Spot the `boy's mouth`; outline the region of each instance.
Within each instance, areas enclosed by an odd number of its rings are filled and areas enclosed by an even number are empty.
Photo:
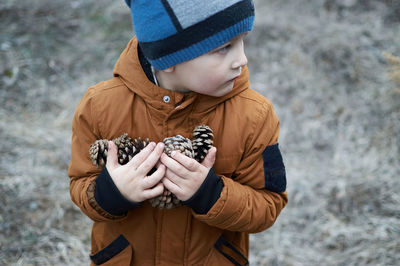
[[[240,77],[241,73],[241,69],[240,67],[239,72],[233,79],[229,80],[230,81],[234,81],[238,78]]]
[[[229,82],[233,82],[237,80],[235,79],[238,79],[240,77],[241,73],[241,67],[240,70],[238,74],[233,78],[229,80],[227,81]]]
[[[237,79],[238,79],[240,75],[237,76],[229,80],[228,82],[233,82]]]

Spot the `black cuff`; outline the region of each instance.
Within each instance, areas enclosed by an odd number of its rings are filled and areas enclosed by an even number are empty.
[[[205,214],[212,208],[215,203],[219,198],[224,185],[222,179],[216,175],[213,168],[211,168],[206,178],[196,193],[189,199],[182,203],[190,207],[198,214]]]
[[[140,203],[132,202],[126,199],[120,192],[114,183],[105,166],[102,171],[99,175],[96,180],[96,186],[95,190],[94,195],[96,201],[104,210],[113,215],[122,215],[126,213],[130,210],[136,207],[140,206]]]

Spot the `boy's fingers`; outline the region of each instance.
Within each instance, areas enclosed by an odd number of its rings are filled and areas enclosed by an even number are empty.
[[[126,164],[136,169],[142,164],[154,149],[156,146],[156,144],[154,142],[150,142],[146,147],[137,154]]]
[[[152,188],[144,190],[143,192],[143,196],[147,199],[150,199],[158,196],[162,194],[164,190],[164,186],[163,183],[159,183],[159,184]]]
[[[164,165],[160,165],[157,169],[152,175],[148,176],[143,179],[143,187],[144,189],[148,189],[153,187],[159,183],[160,183],[161,179],[164,177],[166,168],[165,167]]]
[[[176,160],[172,158],[165,154],[162,154],[160,159],[162,163],[166,166],[168,170],[170,170],[176,173],[178,173],[182,176],[188,175],[187,174],[187,169],[183,166]]]
[[[162,143],[158,143],[152,151],[138,167],[137,169],[139,172],[147,174],[157,163],[158,162],[160,157],[163,152],[164,148],[164,144]]]
[[[108,150],[106,166],[108,170],[109,169],[110,170],[114,168],[118,165],[117,148],[115,144],[111,141],[108,141]]]
[[[178,195],[180,191],[181,190],[179,186],[174,183],[167,178],[164,178],[162,181],[163,184],[165,188],[169,190],[169,191],[177,196],[178,196]]]
[[[183,178],[179,176],[169,169],[166,169],[165,173],[165,177],[172,182],[178,186],[180,185],[178,184],[181,184]]]
[[[186,168],[187,169],[191,171],[195,171],[198,167],[199,163],[195,160],[186,156],[183,154],[177,151],[173,151],[171,154],[171,157]]]
[[[157,168],[161,165],[163,165],[160,160],[156,163],[156,168]]]
[[[208,152],[206,156],[201,164],[207,168],[209,168],[213,167],[214,164],[216,159],[216,151],[217,151],[216,147],[212,147]]]

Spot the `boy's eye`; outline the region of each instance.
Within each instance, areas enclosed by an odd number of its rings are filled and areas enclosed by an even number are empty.
[[[229,44],[225,46],[220,48],[220,49],[217,50],[218,53],[224,54],[228,52],[228,51],[231,47],[231,45]]]

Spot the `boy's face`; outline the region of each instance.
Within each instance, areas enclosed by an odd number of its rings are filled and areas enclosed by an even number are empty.
[[[240,76],[242,67],[247,64],[247,59],[244,52],[244,46],[243,39],[246,34],[242,34],[221,46],[201,56],[174,66],[174,89],[178,91],[193,91],[202,94],[217,97],[222,96],[230,92],[233,88],[235,79]]]

